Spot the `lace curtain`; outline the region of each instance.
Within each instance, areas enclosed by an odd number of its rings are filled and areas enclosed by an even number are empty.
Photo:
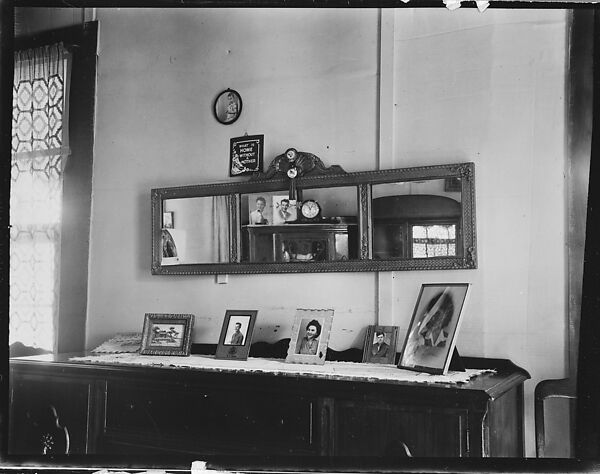
[[[61,216],[63,170],[69,153],[67,132],[68,90],[70,63],[70,55],[61,43],[34,49],[16,52],[13,92],[10,216],[10,328],[9,343],[19,341],[26,345],[50,350],[54,348],[55,317],[58,308]]]
[[[213,196],[212,221],[212,262],[227,263],[230,261],[229,249],[230,241],[229,217],[230,201],[230,196],[226,195],[222,196]]]

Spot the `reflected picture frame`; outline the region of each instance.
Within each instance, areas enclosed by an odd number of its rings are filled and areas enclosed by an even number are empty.
[[[274,195],[272,198],[272,221],[273,225],[283,225],[289,222],[297,222],[297,201],[290,199],[288,194],[283,194],[281,195]]]
[[[396,326],[390,326],[370,325],[367,329],[364,342],[362,363],[395,364],[398,333],[399,328]],[[381,343],[378,342],[380,337],[382,338]]]
[[[237,121],[241,114],[243,105],[241,95],[235,90],[229,88],[219,93],[215,99],[213,106],[213,112],[215,117],[218,122],[224,125],[230,125]]]
[[[257,316],[258,310],[226,310],[218,343],[215,354],[215,358],[220,359],[247,360],[249,355],[253,332]]]
[[[292,327],[292,331],[287,356],[284,362],[305,364],[322,365],[325,363],[334,312],[334,309],[309,309],[297,308]],[[317,336],[311,336],[311,332]]]
[[[415,306],[409,327],[405,339],[401,356],[398,364],[399,368],[428,373],[445,375],[448,371],[456,343],[456,340],[462,320],[462,314],[466,304],[471,283],[432,283],[434,284],[422,284]]]
[[[191,351],[191,337],[194,321],[194,314],[189,314],[145,313],[140,352],[141,355],[158,355],[181,356],[189,356]]]
[[[167,212],[163,212],[163,229],[173,229],[174,227],[174,212],[170,211],[165,211]]]

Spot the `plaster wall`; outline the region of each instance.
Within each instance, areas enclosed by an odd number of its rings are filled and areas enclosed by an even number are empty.
[[[229,138],[246,134],[265,134],[265,163],[291,146],[317,154],[327,164],[339,163],[348,171],[373,169],[376,164],[376,139],[378,10],[293,10],[186,10],[98,10],[100,41],[91,241],[87,345],[91,348],[117,331],[140,330],[145,312],[192,313],[196,315],[194,342],[216,343],[226,309],[259,309],[259,315],[253,340],[275,341],[289,336],[295,311],[299,307],[334,308],[335,315],[330,346],[339,350],[361,345],[365,326],[376,321],[375,275],[370,273],[292,275],[228,276],[226,284],[217,284],[214,276],[160,277],[150,275],[150,188],[228,180]],[[240,118],[233,125],[223,126],[212,117],[212,105],[217,94],[228,87],[242,94],[243,108]]]
[[[565,78],[566,12],[562,10],[487,10],[483,15],[474,9],[465,9],[456,16],[442,9],[430,11],[414,9],[395,13],[395,122],[397,133],[394,143],[396,166],[411,166],[423,163],[475,161],[478,269],[466,272],[394,273],[392,287],[396,315],[407,314],[413,304],[419,282],[468,281],[472,283],[471,297],[465,313],[457,345],[461,353],[509,359],[528,370],[533,378],[525,384],[526,440],[528,456],[535,453],[533,430],[533,389],[539,380],[567,376],[566,256],[565,117]],[[407,319],[400,317],[401,334]]]

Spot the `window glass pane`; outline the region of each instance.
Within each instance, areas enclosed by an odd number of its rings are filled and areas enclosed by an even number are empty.
[[[59,43],[54,45],[15,53],[13,100],[10,212],[11,221],[10,240],[10,294],[9,299],[10,325],[9,344],[19,341],[26,345],[51,350],[54,344],[54,321],[58,300],[59,275],[60,233],[62,205],[62,174],[68,145],[63,126],[63,112],[67,109],[65,80],[68,63],[68,54]]]
[[[456,256],[456,225],[412,225],[413,258],[421,258],[447,256]]]

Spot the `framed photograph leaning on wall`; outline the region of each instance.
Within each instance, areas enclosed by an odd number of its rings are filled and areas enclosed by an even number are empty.
[[[191,347],[191,336],[194,320],[194,315],[190,314],[175,314],[145,313],[140,354],[145,355],[166,355],[189,356]]]
[[[216,351],[215,357],[219,359],[228,359],[245,360],[248,358],[252,336],[258,310],[227,310],[225,315],[219,340]]]
[[[400,368],[435,374],[446,374],[448,370],[454,349],[463,311],[470,283],[449,283],[447,284],[423,284],[419,293],[398,366]]]
[[[292,333],[287,355],[286,362],[310,364],[324,364],[334,311],[333,309],[297,309],[292,328]]]
[[[398,328],[394,326],[382,326],[372,325],[367,328],[364,345],[362,362],[388,364],[394,364],[395,362]]]

